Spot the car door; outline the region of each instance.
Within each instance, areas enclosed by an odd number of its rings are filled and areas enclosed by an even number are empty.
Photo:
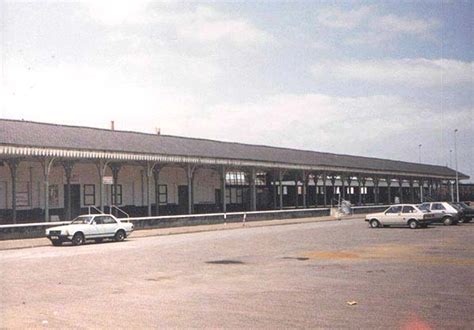
[[[103,216],[96,216],[91,223],[89,237],[91,238],[102,237],[103,235]]]
[[[385,213],[383,219],[384,224],[390,225],[394,225],[398,224],[398,220],[401,216],[402,206],[391,206]]]
[[[118,222],[111,216],[104,216],[103,219],[103,232],[104,236],[106,236],[110,237],[114,236],[119,226]]]
[[[431,212],[435,213],[437,217],[438,218],[442,218],[446,211],[445,207],[440,203],[432,203],[431,206]]]
[[[417,212],[415,208],[413,206],[409,205],[404,205],[402,209],[402,215],[399,219],[399,225],[407,225],[408,220],[414,217],[414,213],[416,213]]]

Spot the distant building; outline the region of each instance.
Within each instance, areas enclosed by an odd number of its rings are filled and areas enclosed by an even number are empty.
[[[57,219],[70,219],[91,207],[106,210],[113,204],[134,216],[277,209],[295,207],[317,207],[329,205],[342,198],[356,204],[393,203],[396,197],[402,202],[416,202],[428,197],[440,198],[450,194],[441,188],[450,188],[448,182],[455,179],[455,171],[446,167],[389,160],[273,147],[162,135],[12,120],[0,120],[0,223],[10,223]],[[469,178],[461,172],[460,179]]]

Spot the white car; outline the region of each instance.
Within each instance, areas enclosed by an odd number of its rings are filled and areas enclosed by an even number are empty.
[[[432,222],[435,223],[442,223],[445,225],[451,225],[458,224],[460,218],[459,214],[459,210],[448,202],[427,202],[420,205],[419,208],[423,210],[426,210],[436,215]]]
[[[73,245],[81,245],[88,239],[93,239],[97,241],[100,241],[105,238],[110,238],[119,241],[124,240],[133,230],[133,224],[131,223],[122,222],[112,215],[104,214],[96,214],[94,215],[82,215],[73,220],[70,224],[66,225],[49,228],[46,231],[46,235],[51,241],[53,245],[58,246],[67,241],[71,241]]]
[[[431,222],[435,215],[419,208],[413,204],[400,204],[391,206],[383,212],[370,214],[366,215],[365,221],[369,222],[369,226],[372,228],[382,227],[388,225],[408,226],[413,229],[420,227],[427,227]]]

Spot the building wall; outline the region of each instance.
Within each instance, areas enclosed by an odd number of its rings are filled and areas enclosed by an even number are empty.
[[[17,211],[44,207],[45,198],[43,169],[41,163],[21,161],[17,171]],[[147,206],[147,180],[146,171],[143,167],[126,165],[119,170],[118,185],[122,185],[122,201],[120,205]],[[219,174],[215,171],[210,169],[199,169],[195,172],[193,197],[195,204],[215,204],[215,190],[220,188],[221,183]],[[84,193],[85,185],[93,186],[93,196],[94,206],[98,207],[100,203],[99,172],[95,164],[76,163],[73,168],[71,180],[71,185],[80,185],[81,207],[86,207]],[[178,204],[178,186],[187,186],[187,180],[185,170],[179,167],[165,167],[160,171],[159,184],[167,186],[167,204]],[[52,194],[49,203],[50,209],[64,208],[64,199],[66,179],[63,168],[61,164],[55,164],[51,169],[49,179],[49,188]],[[12,184],[11,176],[8,165],[0,166],[0,209],[12,208],[12,198],[11,194]],[[104,185],[104,203],[108,206],[111,202],[112,189],[110,185]],[[150,180],[150,198],[151,204],[155,202],[154,176]],[[111,170],[107,167],[105,175],[112,176]]]

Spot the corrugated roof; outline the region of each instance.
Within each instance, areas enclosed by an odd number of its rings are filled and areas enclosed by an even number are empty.
[[[273,162],[299,165],[344,167],[348,168],[370,170],[417,173],[425,175],[454,176],[455,171],[446,167],[432,165],[365,157],[318,152],[275,147],[218,141],[203,139],[151,134],[135,132],[111,130],[87,127],[61,125],[26,121],[0,119],[0,144],[5,145],[74,149],[100,151],[157,154],[175,156],[187,156],[252,161]]]

